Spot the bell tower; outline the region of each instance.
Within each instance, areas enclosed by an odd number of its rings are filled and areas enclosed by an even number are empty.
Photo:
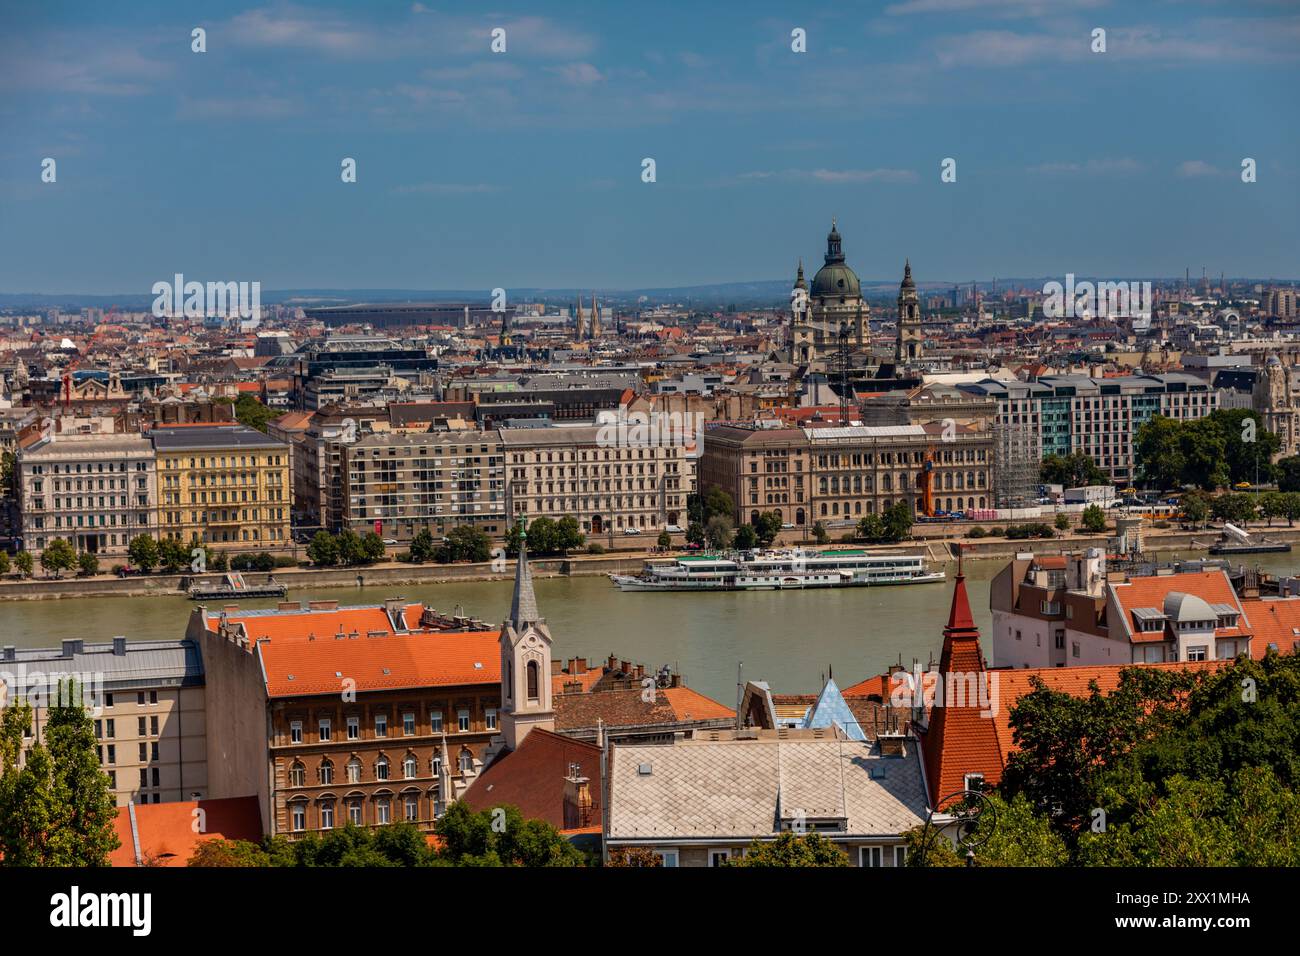
[[[919,299],[915,283],[912,276],[909,259],[905,264],[905,271],[897,301],[898,307],[896,347],[895,352],[895,365],[901,365],[913,363],[920,359],[923,339]]]
[[[554,731],[551,682],[552,637],[538,610],[526,550],[526,528],[520,519],[520,543],[510,617],[502,624],[500,637],[502,697],[501,706],[501,729],[505,747],[515,750],[530,731],[537,727]]]

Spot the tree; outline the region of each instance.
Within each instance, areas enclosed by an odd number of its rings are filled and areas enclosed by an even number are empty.
[[[262,432],[266,432],[270,421],[277,417],[277,412],[264,405],[255,397],[247,393],[242,393],[234,406],[235,418],[239,423]]]
[[[707,524],[707,519],[716,516],[723,516],[733,520],[736,509],[734,501],[730,494],[718,486],[711,486],[705,493],[702,500],[704,520]]]
[[[1202,526],[1209,519],[1211,502],[1209,496],[1198,490],[1188,492],[1182,496],[1179,502],[1181,510],[1186,521],[1197,527]]]
[[[755,530],[761,547],[770,547],[782,531],[783,520],[779,511],[770,511],[760,514],[759,519],[755,526]]]
[[[1055,867],[1067,865],[1069,861],[1069,848],[1062,836],[1053,829],[1050,818],[1037,812],[1029,800],[1019,794],[1009,800],[994,792],[986,794],[975,804],[980,811],[969,834],[964,836],[963,843],[972,849],[974,866]],[[964,846],[960,854],[934,826],[929,828],[917,827],[904,834],[908,866],[949,867],[966,865]],[[926,847],[922,853],[923,834]]]
[[[735,548],[742,550],[751,550],[757,547],[759,542],[757,534],[753,526],[746,524],[738,528],[735,534],[733,543]]]
[[[132,538],[128,545],[128,556],[131,563],[141,571],[146,573],[150,571],[158,564],[159,556],[158,545],[150,535],[142,534]]]
[[[1288,492],[1283,494],[1284,500],[1284,515],[1287,519],[1289,526],[1294,524],[1295,519],[1300,518],[1300,492]]]
[[[482,562],[489,560],[491,556],[491,540],[484,532],[471,526],[463,525],[451,529],[436,554],[436,559],[441,563],[450,563],[459,561]],[[532,535],[530,530],[528,536],[531,550]]]
[[[97,743],[89,714],[82,702],[80,685],[70,680],[59,685],[56,702],[49,708],[42,739],[32,745],[21,770],[17,765],[24,737],[31,735],[32,709],[26,702],[6,708],[0,715],[0,853],[8,866],[107,866],[108,854],[119,845],[113,825],[117,811],[107,775],[100,768]]]
[[[338,560],[346,566],[353,566],[365,563],[365,556],[361,537],[350,528],[344,528],[335,538]]]
[[[529,523],[526,532],[529,551],[534,554],[543,555],[555,553],[557,549],[556,544],[558,533],[557,525],[554,520],[546,516],[540,516]]]
[[[93,552],[83,552],[78,556],[77,563],[78,571],[81,576],[91,577],[99,574],[99,561],[97,556]]]
[[[715,514],[709,518],[705,530],[705,538],[711,548],[715,550],[724,550],[732,546],[734,532],[731,518],[723,514]]]
[[[54,538],[41,554],[40,559],[43,570],[55,572],[56,576],[61,576],[62,572],[71,569],[76,563],[76,553],[72,546],[65,538]]]
[[[693,521],[688,526],[686,533],[686,539],[688,543],[698,546],[702,546],[705,541],[705,531],[704,526],[701,522]]]
[[[427,526],[417,532],[412,539],[409,550],[411,560],[416,563],[421,563],[435,559],[436,546],[431,532]]]
[[[813,524],[812,531],[815,542],[820,546],[826,545],[829,541],[829,534],[824,522],[819,520]]]
[[[904,501],[900,501],[885,509],[882,514],[883,528],[883,540],[890,542],[898,542],[903,540],[910,534],[914,519],[910,506]]]
[[[115,831],[116,801],[108,776],[102,769],[92,719],[83,702],[81,685],[70,680],[60,684],[58,705],[50,708],[43,736],[53,762],[53,792],[59,815],[51,829],[50,844],[57,866],[108,866],[108,854],[120,844]]]
[[[1046,484],[1059,484],[1067,488],[1094,485],[1110,484],[1109,479],[1085,452],[1077,451],[1066,455],[1050,454],[1043,459],[1040,469],[1040,480]]]
[[[1289,493],[1300,492],[1300,455],[1280,459],[1276,464],[1276,479],[1280,491]]]
[[[1080,526],[1082,530],[1088,533],[1103,533],[1107,527],[1107,519],[1105,511],[1098,505],[1093,504],[1086,507],[1081,515]]]
[[[24,738],[32,734],[32,707],[23,702],[0,710],[0,852],[6,866],[42,866],[53,865],[49,843],[58,812],[54,790],[54,770],[52,760],[44,743],[38,741],[32,745],[21,768],[19,764]]]
[[[190,550],[178,539],[169,537],[162,540],[158,545],[158,562],[164,572],[173,574],[189,567],[191,560]]]
[[[1186,462],[1180,442],[1180,424],[1173,419],[1158,415],[1153,417],[1139,427],[1134,438],[1134,450],[1141,479],[1145,483],[1161,489],[1173,489],[1182,487]]]
[[[339,559],[338,543],[335,537],[323,530],[316,533],[308,545],[306,551],[307,556],[316,566],[327,567],[336,564]]]
[[[266,867],[272,865],[269,856],[263,848],[256,844],[247,841],[213,838],[199,842],[187,865],[191,867],[211,868],[216,867]]]
[[[846,853],[830,840],[817,833],[798,834],[787,831],[770,841],[753,840],[743,857],[730,859],[726,865],[740,867],[847,867],[851,865]]]
[[[556,523],[556,530],[555,543],[556,549],[560,554],[565,555],[572,551],[580,550],[585,543],[586,539],[575,517],[567,514]]]
[[[30,552],[23,550],[17,553],[14,560],[15,567],[20,577],[25,578],[30,577],[33,572],[34,566],[34,562]]]
[[[879,540],[884,536],[885,530],[882,518],[874,512],[864,515],[859,521],[857,527],[858,537],[871,541]]]
[[[475,811],[463,801],[456,801],[435,823],[434,832],[443,841],[436,858],[452,865],[498,865],[540,867],[586,865],[583,855],[551,825],[542,820],[525,820],[517,808],[506,805]]]
[[[1218,495],[1211,501],[1211,514],[1219,520],[1245,525],[1256,516],[1256,505],[1253,495],[1231,492]]]
[[[1056,515],[1054,521],[1054,526],[1057,531],[1064,533],[1070,529],[1070,520],[1067,513],[1061,512]]]
[[[657,547],[662,550],[669,550],[672,546],[672,534],[665,529],[661,530],[657,538]]]
[[[0,550],[0,578],[11,573],[11,559],[6,551]]]
[[[383,560],[386,556],[386,546],[381,536],[372,530],[361,537],[360,544],[360,555],[362,563],[373,563]]]
[[[1273,519],[1285,517],[1286,511],[1286,499],[1282,493],[1274,491],[1261,494],[1258,500],[1260,512],[1267,520],[1270,527]]]
[[[1281,438],[1275,433],[1267,430],[1259,413],[1250,409],[1217,409],[1207,416],[1207,420],[1216,424],[1222,432],[1225,440],[1225,455],[1229,483],[1249,482],[1253,484],[1273,481],[1275,475],[1274,458],[1281,449]]]
[[[608,859],[605,863],[605,867],[627,868],[625,867],[657,868],[663,866],[663,857],[648,847],[615,847],[610,850]]]

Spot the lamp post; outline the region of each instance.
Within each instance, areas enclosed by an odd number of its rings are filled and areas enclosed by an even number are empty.
[[[952,814],[959,827],[958,846],[965,849],[966,866],[971,867],[975,865],[975,849],[987,842],[996,828],[997,820],[996,813],[986,794],[979,790],[963,789],[949,794],[938,800],[928,813],[922,833],[919,865],[924,865],[925,857],[929,847],[929,831],[935,814],[943,807],[957,801],[957,810]],[[986,812],[990,816],[991,824],[981,839],[975,839],[981,819]]]

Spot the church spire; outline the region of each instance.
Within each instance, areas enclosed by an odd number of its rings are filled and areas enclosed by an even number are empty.
[[[520,517],[520,543],[510,617],[510,621],[516,629],[522,629],[525,625],[542,620],[539,614],[530,571],[527,560],[526,541],[526,521]]]
[[[825,263],[829,265],[837,263],[843,263],[845,260],[842,250],[842,239],[837,227],[836,221],[833,217],[831,231],[828,235],[827,240],[827,252],[825,256]]]

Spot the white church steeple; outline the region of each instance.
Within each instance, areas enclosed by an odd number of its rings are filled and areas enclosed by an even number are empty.
[[[538,609],[527,559],[525,524],[521,518],[519,552],[510,615],[502,626],[500,638],[502,691],[501,726],[505,746],[514,750],[533,727],[554,730],[551,685],[551,635]]]

